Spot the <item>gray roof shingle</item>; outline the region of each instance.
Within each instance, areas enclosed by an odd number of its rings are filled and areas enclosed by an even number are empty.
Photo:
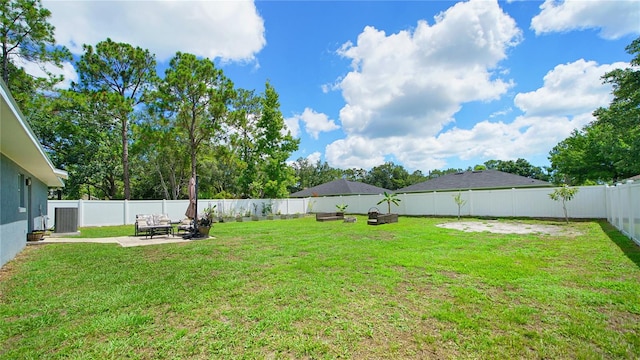
[[[468,171],[459,173],[443,175],[437,178],[428,180],[424,182],[411,185],[395,191],[397,193],[414,192],[458,190],[481,189],[513,188],[528,187],[542,187],[553,186],[548,182],[494,170],[483,170],[481,171]]]
[[[350,181],[343,179],[340,179],[319,185],[290,194],[290,197],[295,198],[318,196],[327,196],[350,195],[381,194],[384,192],[391,192],[390,190],[363,183]]]

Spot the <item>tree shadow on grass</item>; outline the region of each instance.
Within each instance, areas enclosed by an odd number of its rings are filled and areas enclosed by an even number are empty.
[[[631,239],[625,235],[612,225],[605,220],[600,220],[598,222],[605,234],[622,250],[624,254],[640,268],[640,247]]]

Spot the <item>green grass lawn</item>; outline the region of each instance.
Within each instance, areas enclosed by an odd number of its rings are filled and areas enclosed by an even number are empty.
[[[455,219],[403,218],[396,224],[368,227],[363,216],[356,223],[318,222],[309,217],[301,219],[216,224],[212,230],[213,239],[153,246],[123,248],[113,244],[57,244],[29,246],[0,272],[0,358],[76,358],[81,359],[230,358],[357,358],[550,358],[611,359],[640,357],[640,248],[604,222],[555,223],[580,233],[576,236],[510,235],[467,233],[434,226]]]

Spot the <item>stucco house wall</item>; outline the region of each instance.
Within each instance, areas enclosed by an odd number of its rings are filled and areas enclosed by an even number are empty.
[[[50,224],[43,223],[47,216],[47,209],[48,187],[64,187],[62,180],[67,178],[67,172],[55,168],[34,135],[4,83],[0,79],[0,267],[12,259],[26,246],[27,234],[33,230],[42,230]]]
[[[48,188],[44,183],[3,155],[0,155],[0,201],[2,205],[0,213],[0,247],[0,264],[5,264],[24,248],[27,233],[35,229],[42,229],[42,218],[46,219],[47,213],[47,198]]]

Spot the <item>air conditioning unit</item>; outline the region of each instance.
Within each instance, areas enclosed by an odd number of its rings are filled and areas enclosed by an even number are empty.
[[[78,208],[55,208],[55,233],[72,233],[77,232],[78,216]]]

